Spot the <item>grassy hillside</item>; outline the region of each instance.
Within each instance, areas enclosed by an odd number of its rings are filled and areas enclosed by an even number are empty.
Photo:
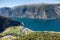
[[[20,33],[20,27],[22,26],[18,26],[14,27],[10,27],[8,28],[3,32],[1,33],[3,34],[14,34],[12,33],[19,35]]]
[[[2,36],[4,36],[9,34],[13,35],[11,34],[18,35],[20,34],[20,26],[15,26],[17,27],[10,27],[6,29],[6,30],[1,33],[0,34]]]
[[[10,38],[11,40],[60,40],[60,32],[31,32],[28,34],[23,34],[22,36],[18,36],[16,37],[15,35],[11,35]],[[21,35],[21,31],[20,33],[21,29],[21,27],[19,26],[20,27],[15,27],[7,28],[2,34],[2,35],[6,35],[11,33],[19,35]],[[0,40],[8,40],[9,38],[6,38],[6,36],[2,37],[1,36]],[[10,31],[7,31],[8,30]],[[1,35],[1,34],[0,33],[0,35]],[[7,37],[8,37],[8,36],[7,35]]]
[[[19,40],[19,36],[20,37],[25,34],[27,33],[27,34],[31,32],[31,31],[21,26],[12,26],[14,27],[10,27],[6,29],[6,30],[1,33],[0,34],[0,40],[8,40],[10,36],[10,38],[11,40],[16,39],[18,38]],[[26,32],[26,30],[27,30],[27,31]]]
[[[48,32],[35,32],[31,33],[27,35],[24,35],[19,39],[24,40],[60,40],[60,33],[56,33]]]
[[[0,33],[0,40],[9,40],[10,39],[10,40],[60,40],[60,32],[32,32],[28,30],[28,34],[25,34],[24,32],[27,32],[22,30],[22,26],[14,26],[14,27],[10,27],[6,29],[4,32]],[[25,28],[26,29],[26,28]],[[23,32],[23,33],[22,32]]]

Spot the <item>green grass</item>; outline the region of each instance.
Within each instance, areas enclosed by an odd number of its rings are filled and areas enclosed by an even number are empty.
[[[14,40],[60,40],[60,32],[40,32],[42,31],[38,32],[31,32],[28,34],[23,34],[22,36],[18,36],[16,39],[16,36],[13,36],[14,34],[19,35],[22,35],[20,33],[22,32],[19,32],[23,30],[21,30],[21,26],[15,26],[17,27],[12,27],[8,28],[2,33],[0,33],[0,37],[2,34],[3,36],[9,34],[13,34],[12,36],[11,39]],[[7,38],[2,38],[4,37],[0,38],[0,39],[4,40],[2,39],[7,40],[9,39]]]
[[[17,26],[15,27],[11,27],[7,28],[4,32],[0,33],[0,35],[4,35],[2,36],[9,34],[13,34],[20,35],[20,30],[21,32],[20,27],[22,26]]]
[[[19,40],[60,40],[60,33],[53,32],[55,33],[49,32],[32,32],[32,33],[25,35],[22,36],[22,38],[21,36]]]

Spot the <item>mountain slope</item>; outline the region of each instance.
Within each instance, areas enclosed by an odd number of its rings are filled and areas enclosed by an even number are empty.
[[[26,5],[18,6],[11,8],[8,7],[0,8],[0,15],[8,17],[13,17],[26,18],[32,18],[45,19],[50,18],[48,19],[53,19],[60,18],[60,4],[33,4],[31,5]]]
[[[6,17],[0,16],[0,33],[4,31],[4,30],[10,26],[19,26],[21,23],[17,21],[15,21],[11,19]]]
[[[25,34],[21,36],[16,37],[14,36],[10,36],[12,35],[2,37],[1,40],[7,40],[5,39],[9,40],[7,39],[14,40],[60,40],[60,31],[59,33],[55,32],[32,32],[26,35],[27,34]],[[10,38],[9,39],[9,37],[10,37]]]

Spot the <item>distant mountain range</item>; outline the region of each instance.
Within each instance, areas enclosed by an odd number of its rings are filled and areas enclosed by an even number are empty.
[[[0,8],[0,15],[3,16],[9,17],[13,17],[26,18],[33,18],[44,19],[48,19],[46,18],[51,19],[53,19],[60,18],[60,4],[33,4],[31,5],[26,5],[16,6],[12,8],[6,7]]]

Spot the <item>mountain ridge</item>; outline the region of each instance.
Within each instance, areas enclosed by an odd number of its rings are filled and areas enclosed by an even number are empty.
[[[32,4],[30,5],[26,5],[16,6],[12,8],[7,7],[1,8],[0,9],[0,15],[3,16],[9,17],[13,17],[26,18],[32,18],[45,19],[53,19],[60,18],[60,4]]]

